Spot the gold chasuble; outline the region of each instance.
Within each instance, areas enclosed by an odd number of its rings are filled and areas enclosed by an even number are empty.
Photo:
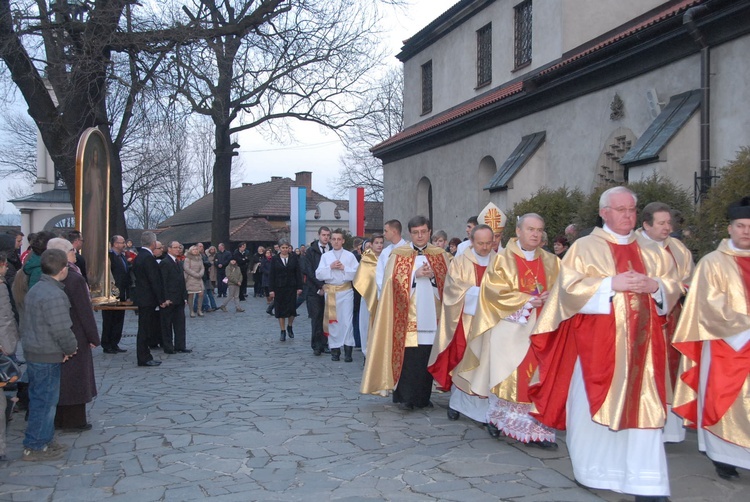
[[[454,383],[461,391],[486,397],[490,392],[507,401],[528,402],[527,391],[529,381],[536,369],[537,363],[530,346],[529,337],[536,318],[536,308],[532,310],[525,324],[510,321],[505,319],[518,313],[533,297],[542,293],[556,280],[560,269],[560,261],[555,255],[538,248],[535,252],[533,260],[527,261],[518,244],[518,240],[514,237],[491,263],[482,282],[478,305],[467,339],[467,348],[463,358],[454,371]]]
[[[367,357],[360,390],[362,394],[374,394],[385,395],[394,389],[400,377],[404,356],[405,347],[418,347],[416,304],[416,295],[412,295],[413,268],[418,252],[409,244],[393,249],[386,267],[381,295],[370,335],[368,338]],[[441,248],[430,244],[422,251],[435,275],[435,282],[438,292],[439,298],[435,298],[435,311],[439,316],[444,284],[451,256]]]
[[[667,391],[667,403],[672,403],[674,390],[680,362],[680,353],[671,343],[682,309],[682,302],[678,301],[667,315],[665,327],[668,343],[668,364],[669,375]],[[682,242],[671,237],[667,237],[662,248],[666,251],[675,264],[678,277],[685,291],[688,287],[695,267],[692,254]],[[642,228],[635,231],[639,243],[645,245],[655,242],[645,236]]]
[[[464,314],[464,306],[466,294],[470,288],[480,286],[484,274],[487,267],[479,265],[472,249],[468,248],[460,255],[456,257],[451,261],[443,292],[442,311],[440,315],[440,321],[428,364],[428,369],[433,376],[440,389],[449,391],[451,387],[453,370],[463,357],[466,345],[466,335],[469,331],[474,315]],[[495,252],[491,251],[488,257],[490,264],[494,258]]]
[[[531,338],[532,347],[539,360],[539,382],[528,390],[536,410],[532,415],[546,425],[561,430],[566,428],[566,403],[576,359],[580,362],[592,420],[613,430],[663,428],[666,416],[667,342],[664,330],[665,317],[658,314],[655,301],[651,295],[626,292],[613,292],[609,314],[582,314],[578,313],[598,291],[604,279],[631,270],[644,274],[660,282],[664,310],[669,311],[683,294],[673,261],[656,243],[639,245],[633,232],[624,244],[619,244],[617,238],[600,228],[595,228],[590,235],[576,240],[565,256],[560,274],[540,315]]]
[[[685,418],[686,424],[693,427],[697,426],[698,412],[702,413],[702,427],[722,439],[746,448],[750,448],[750,405],[747,400],[750,395],[750,342],[735,351],[724,339],[750,330],[750,251],[738,251],[730,248],[728,239],[724,239],[715,251],[707,255],[698,263],[674,337],[674,345],[683,355],[681,362],[681,374],[676,387],[673,411]],[[702,364],[709,364],[703,409],[699,411],[697,399]],[[700,360],[704,342],[710,345],[710,362]]]
[[[365,302],[371,317],[370,322],[372,323],[378,301],[377,294],[377,285],[375,279],[376,270],[378,258],[371,249],[367,249],[362,255],[360,263],[352,283],[355,288]]]

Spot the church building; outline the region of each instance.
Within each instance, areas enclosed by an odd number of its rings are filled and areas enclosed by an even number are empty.
[[[749,145],[750,115],[745,104],[750,102],[750,0],[717,1],[701,0],[461,0],[405,42],[398,56],[404,71],[404,130],[373,148],[373,154],[384,162],[384,218],[406,220],[417,213],[431,217],[434,228],[446,229],[450,235],[462,235],[466,218],[476,214],[490,201],[506,211],[541,188],[576,187],[587,193],[602,184],[636,181],[655,173],[667,177],[695,194],[696,202],[715,179],[716,169],[734,158],[740,146]]]

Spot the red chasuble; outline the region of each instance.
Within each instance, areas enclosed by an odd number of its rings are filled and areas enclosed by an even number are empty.
[[[649,294],[617,292],[626,297],[624,313],[612,311],[607,315],[578,314],[560,324],[554,332],[531,336],[532,347],[540,362],[540,383],[529,388],[529,394],[538,412],[531,414],[545,425],[561,430],[566,429],[566,402],[576,359],[580,359],[581,366],[592,417],[599,411],[611,391],[616,359],[616,338],[619,330],[627,339],[627,353],[623,355],[627,371],[624,393],[618,404],[621,412],[619,423],[603,424],[614,430],[637,428],[642,389],[648,370],[644,364],[650,348],[654,362],[653,377],[661,403],[665,408],[665,365],[657,363],[666,359],[666,342],[662,326],[664,318],[658,315],[653,300]],[[617,274],[632,270],[645,274],[646,270],[636,241],[623,246],[609,242]]]
[[[463,308],[455,331],[451,341],[446,349],[438,355],[434,364],[428,367],[428,370],[433,376],[438,385],[438,389],[445,391],[450,390],[452,385],[452,377],[451,373],[462,359],[466,348],[466,336],[463,324]],[[475,286],[479,287],[487,267],[474,263],[475,281]]]
[[[679,377],[697,393],[699,388],[701,353],[703,343],[710,343],[711,362],[708,374],[703,408],[702,427],[709,427],[718,423],[737,398],[750,371],[750,344],[746,344],[740,351],[736,351],[722,339],[702,342],[684,342],[676,345],[686,357],[698,363]],[[735,257],[745,290],[745,297],[748,304],[746,311],[750,312],[750,257]],[[687,420],[692,428],[696,428],[698,414],[697,401],[693,400],[673,410]]]

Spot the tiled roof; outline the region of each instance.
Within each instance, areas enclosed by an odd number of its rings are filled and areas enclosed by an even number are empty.
[[[668,8],[653,15],[642,21],[619,32],[603,41],[596,44],[571,56],[556,64],[546,68],[537,74],[544,75],[553,72],[582,58],[598,51],[614,43],[632,36],[641,31],[657,24],[667,19],[682,13],[691,7],[704,2],[706,0],[683,0]]]
[[[66,189],[57,188],[57,189],[47,191],[33,194],[8,201],[12,203],[17,202],[28,202],[51,203],[71,203],[70,194],[68,190]]]
[[[381,233],[383,228],[383,202],[365,201],[365,229],[366,233]],[[336,203],[339,207],[347,211],[349,207],[349,200],[333,200],[332,202]]]
[[[275,228],[264,218],[244,218],[230,221],[230,240],[234,242],[246,241],[275,242],[280,237],[279,233],[284,231],[284,228]],[[160,228],[157,231],[158,238],[162,243],[176,240],[182,243],[211,242],[211,221]]]
[[[297,185],[292,179],[284,177],[261,183],[244,186],[230,190],[230,220],[242,219],[253,217],[284,218],[288,219],[291,211],[290,202],[290,188]],[[213,208],[213,192],[198,200],[158,225],[159,228],[201,222],[211,223]],[[310,191],[307,198],[307,210],[315,209],[317,203],[329,200],[318,192]]]
[[[377,150],[390,145],[417,135],[428,130],[436,128],[457,118],[471,113],[491,104],[502,100],[510,96],[520,93],[523,89],[523,82],[520,81],[506,85],[444,112],[404,130],[372,148],[371,151]]]

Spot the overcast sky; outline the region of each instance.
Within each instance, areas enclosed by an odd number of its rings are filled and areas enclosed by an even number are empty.
[[[342,152],[341,145],[335,133],[322,131],[318,125],[296,122],[292,125],[295,142],[283,144],[265,141],[258,132],[250,130],[242,133],[239,140],[243,174],[242,172],[241,181],[255,183],[268,181],[271,175],[283,176],[294,178],[294,172],[303,171],[313,171],[313,189],[324,195],[331,195],[328,181],[337,178],[340,167],[339,158]],[[401,65],[394,56],[400,51],[403,41],[416,33],[459,0],[410,0],[408,6],[397,8],[391,8],[386,25],[391,27],[391,32],[384,34],[383,41],[390,58],[389,62],[395,66]],[[13,205],[6,202],[7,198],[6,189],[7,181],[3,180],[0,196],[0,213],[18,213]]]

